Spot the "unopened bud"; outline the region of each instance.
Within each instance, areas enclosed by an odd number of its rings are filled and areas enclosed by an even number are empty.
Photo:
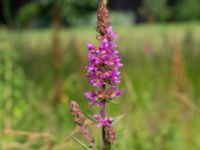
[[[109,127],[106,127],[105,131],[106,129],[106,142],[109,144],[113,144],[116,138],[116,134],[112,126],[107,126]]]
[[[70,106],[70,111],[73,117],[74,117],[74,121],[79,125],[82,126],[84,123],[85,119],[83,114],[81,110],[79,105],[74,101],[71,101]]]

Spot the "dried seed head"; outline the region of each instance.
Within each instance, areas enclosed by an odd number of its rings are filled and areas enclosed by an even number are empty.
[[[98,31],[99,35],[97,35],[97,40],[102,41],[105,37],[106,39],[106,35],[107,31],[106,30],[109,26],[110,28],[111,23],[109,19],[109,15],[108,10],[105,3],[104,4],[104,0],[101,0],[97,13],[97,20],[98,18],[97,25],[97,33]]]
[[[84,127],[86,126],[81,126],[81,131],[83,135],[85,138],[86,140],[87,138],[87,140],[91,145],[95,144],[95,140],[91,135],[88,129],[89,128]]]
[[[92,150],[97,150],[95,139],[92,137],[88,129],[88,127],[87,129],[84,125],[85,119],[84,115],[81,110],[79,105],[74,101],[71,101],[70,104],[70,109],[71,113],[74,118],[74,121],[80,126],[80,130],[83,135],[85,138],[90,144],[92,148]]]
[[[84,123],[85,119],[83,114],[81,110],[79,105],[74,101],[71,101],[70,106],[70,111],[73,117],[74,117],[74,121],[80,126],[82,126]]]
[[[106,129],[106,142],[109,144],[113,144],[116,138],[116,134],[112,126],[107,126],[109,127],[106,127],[105,131]]]

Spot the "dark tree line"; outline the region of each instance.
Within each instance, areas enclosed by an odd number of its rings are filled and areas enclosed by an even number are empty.
[[[200,20],[200,0],[108,0],[108,4],[110,9],[115,11],[132,12],[136,18],[135,22],[140,22],[171,21],[177,21]],[[28,21],[30,22],[30,18],[37,19],[37,21],[44,26],[50,25],[51,20],[51,13],[50,9],[51,5],[50,4],[56,0],[0,0],[0,23],[9,24],[13,24],[13,23],[21,25],[26,26]],[[61,5],[59,10],[61,14],[61,19],[64,24],[67,25],[77,24],[77,20],[84,18],[87,21],[92,12],[94,13],[98,5],[98,0],[73,0],[75,1],[67,0],[57,0]]]

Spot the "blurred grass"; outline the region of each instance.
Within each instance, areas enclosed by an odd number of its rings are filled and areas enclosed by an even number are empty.
[[[119,86],[126,91],[119,100],[119,105],[109,104],[108,109],[108,114],[112,116],[117,116],[121,114],[127,114],[123,121],[115,126],[118,134],[118,138],[115,145],[117,150],[175,150],[196,150],[200,149],[199,105],[200,77],[200,69],[197,64],[200,64],[200,28],[199,23],[183,24],[151,24],[134,26],[118,27],[113,27],[119,36],[117,41],[124,65],[122,69],[122,81]],[[65,141],[73,130],[74,125],[68,111],[69,100],[73,99],[78,101],[87,113],[96,112],[95,108],[89,109],[87,105],[87,101],[83,93],[93,87],[87,82],[86,73],[84,66],[87,64],[87,51],[86,46],[87,42],[96,42],[95,37],[95,28],[72,28],[70,29],[62,29],[61,34],[61,41],[63,65],[62,69],[63,89],[62,104],[55,106],[53,100],[54,79],[53,74],[52,38],[51,29],[35,30],[12,30],[0,29],[0,57],[3,56],[6,50],[9,59],[5,60],[1,57],[0,63],[2,66],[0,72],[0,88],[3,94],[7,91],[6,85],[9,85],[11,93],[19,93],[18,96],[9,96],[12,102],[12,106],[6,114],[5,106],[8,100],[0,93],[1,105],[0,118],[1,130],[5,127],[4,118],[9,116],[12,128],[19,130],[24,130],[32,132],[48,132],[54,135],[57,139],[52,147],[56,150],[61,150],[68,149],[73,150],[82,149],[77,144],[70,140]],[[181,92],[177,90],[178,86],[176,80],[181,77],[173,73],[173,59],[176,45],[180,45],[183,67],[186,73],[187,86]],[[0,149],[11,149],[4,146],[16,142],[21,143],[16,149],[27,149],[27,147],[18,148],[25,143],[28,143],[29,139],[21,137],[0,135]],[[30,145],[29,149],[42,149],[50,142],[43,139],[34,139]],[[11,61],[13,68],[19,68],[12,71],[11,80],[7,83],[3,75],[7,69],[5,64]],[[15,86],[14,79],[21,81],[20,86]],[[195,106],[194,109],[188,106],[188,102]],[[5,43],[10,46],[5,47]]]

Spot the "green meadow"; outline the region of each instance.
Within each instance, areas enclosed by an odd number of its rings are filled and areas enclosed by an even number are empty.
[[[107,108],[108,116],[119,116],[125,113],[125,117],[117,124],[114,127],[117,133],[117,139],[114,145],[116,150],[200,150],[200,144],[200,66],[200,23],[177,23],[175,24],[148,24],[142,25],[113,27],[118,34],[117,42],[124,66],[121,69],[121,81],[120,88],[124,89],[124,94],[118,99],[116,99],[116,104],[110,103]],[[85,142],[82,137],[78,132],[75,124],[69,112],[69,104],[70,100],[76,100],[81,106],[85,113],[90,114],[97,111],[96,107],[88,108],[88,101],[84,95],[85,92],[93,88],[88,82],[86,75],[87,55],[88,52],[86,46],[88,42],[93,42],[97,44],[96,39],[95,27],[69,28],[62,28],[60,32],[61,54],[61,67],[59,74],[62,84],[61,102],[56,102],[54,98],[55,79],[54,58],[52,40],[52,29],[37,29],[15,30],[0,27],[0,149],[5,150],[79,150],[84,149],[72,139],[70,135],[73,134],[81,140]],[[100,129],[96,129],[96,125],[88,119],[88,125],[100,144]]]

